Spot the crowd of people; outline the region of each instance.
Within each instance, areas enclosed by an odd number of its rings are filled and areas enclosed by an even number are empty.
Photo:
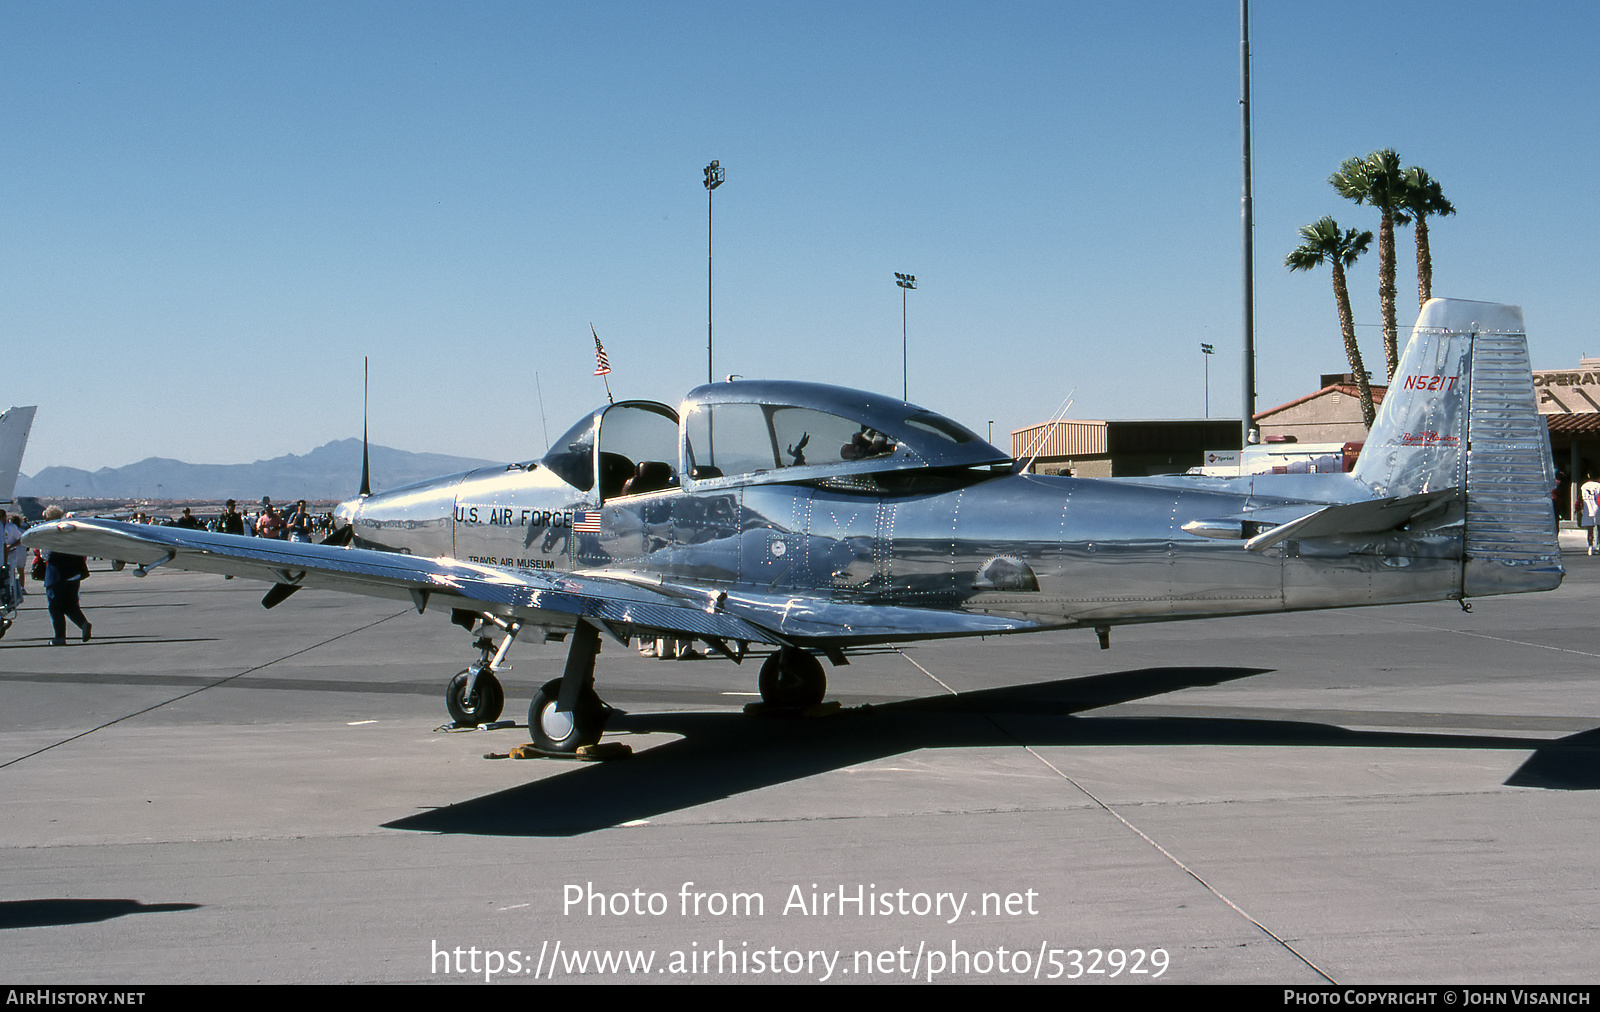
[[[196,516],[191,507],[184,507],[179,515],[172,517],[136,512],[129,518],[131,522],[173,526],[230,534],[276,538],[281,540],[312,541],[315,536],[332,531],[332,514],[326,512],[315,514],[309,512],[306,500],[300,500],[293,506],[277,507],[264,497],[260,508],[241,511],[235,499],[227,500],[223,512],[209,517]]]
[[[52,645],[66,645],[66,624],[69,620],[80,630],[82,642],[91,640],[92,626],[80,608],[79,584],[90,575],[85,557],[59,552],[30,552],[20,543],[27,521],[0,508],[0,636],[4,635],[27,593],[27,582],[30,577],[43,587],[54,633]],[[304,499],[280,510],[265,496],[255,511],[240,511],[236,500],[228,499],[222,512],[210,518],[197,517],[189,506],[174,518],[137,512],[128,517],[132,522],[164,525],[229,534],[311,542],[316,536],[332,530],[332,516],[328,513],[313,515]],[[60,520],[67,515],[60,507],[52,505],[43,512],[42,521]]]
[[[207,520],[194,517],[188,508],[174,522],[176,526],[210,530],[214,532],[308,542],[314,540],[314,536],[332,530],[332,517],[330,513],[310,514],[305,500],[300,500],[293,506],[280,510],[264,498],[261,509],[254,512],[241,512],[235,500],[226,501],[224,512]]]

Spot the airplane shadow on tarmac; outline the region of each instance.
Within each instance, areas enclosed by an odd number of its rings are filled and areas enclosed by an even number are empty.
[[[138,913],[156,913],[199,909],[200,903],[166,903],[148,904],[130,899],[47,898],[43,899],[0,901],[0,929],[62,925],[97,922]]]
[[[1573,789],[1600,788],[1600,729],[1556,741],[1499,736],[1350,730],[1329,724],[1290,720],[1177,717],[1083,717],[1080,712],[1197,686],[1211,686],[1271,670],[1235,667],[1170,667],[1136,670],[903,701],[847,710],[836,716],[813,719],[757,717],[736,713],[677,712],[612,715],[607,732],[672,732],[684,737],[622,761],[588,764],[509,789],[385,823],[386,828],[428,832],[515,836],[570,836],[595,831],[919,749],[1034,745],[1219,745],[1495,749],[1527,749],[1536,752],[1507,785]]]

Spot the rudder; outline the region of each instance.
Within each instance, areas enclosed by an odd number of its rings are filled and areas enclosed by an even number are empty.
[[[1550,491],[1555,481],[1547,433],[1537,411],[1521,307],[1437,298],[1425,304],[1353,473],[1378,496],[1396,497],[1460,487],[1466,493],[1461,596],[1552,589],[1562,577]]]

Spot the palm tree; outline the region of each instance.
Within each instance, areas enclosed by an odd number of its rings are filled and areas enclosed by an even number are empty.
[[[1348,158],[1328,180],[1339,194],[1358,203],[1376,207],[1382,215],[1379,233],[1379,290],[1385,352],[1388,377],[1392,380],[1398,364],[1398,341],[1395,304],[1395,263],[1394,226],[1411,223],[1404,204],[1406,189],[1398,154],[1392,148],[1371,152],[1366,158]]]
[[[1370,231],[1342,230],[1331,216],[1325,216],[1316,223],[1302,227],[1299,232],[1303,242],[1286,256],[1285,264],[1291,271],[1302,270],[1308,271],[1326,262],[1332,265],[1334,294],[1347,357],[1357,383],[1364,425],[1370,430],[1375,417],[1370,384],[1356,339],[1346,280],[1345,272],[1370,245],[1373,235]]]
[[[1405,194],[1404,205],[1413,221],[1416,249],[1419,307],[1431,298],[1432,278],[1432,262],[1426,218],[1433,215],[1446,216],[1455,214],[1454,206],[1443,195],[1441,185],[1422,168],[1414,166],[1406,169],[1403,175]]]

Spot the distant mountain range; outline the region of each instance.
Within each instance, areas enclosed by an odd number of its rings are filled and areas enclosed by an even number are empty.
[[[352,438],[325,443],[304,455],[289,455],[247,464],[205,465],[155,457],[117,468],[103,468],[92,472],[76,468],[46,467],[33,476],[20,475],[15,494],[45,498],[237,499],[241,501],[258,501],[265,494],[277,501],[288,499],[344,499],[357,493],[361,474],[361,440]],[[490,461],[441,454],[415,453],[374,445],[369,450],[371,480],[374,491],[494,463]]]

